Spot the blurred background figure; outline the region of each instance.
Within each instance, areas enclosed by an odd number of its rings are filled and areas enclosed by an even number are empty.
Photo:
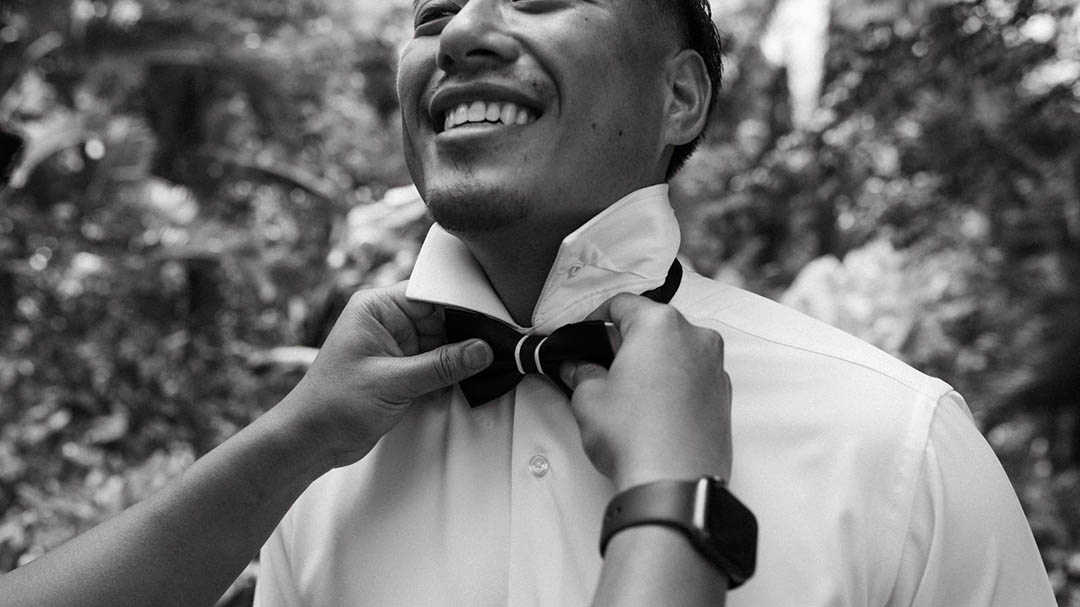
[[[353,289],[406,278],[429,220],[404,168],[394,83],[397,48],[411,32],[410,6],[404,0],[154,0],[15,0],[0,7],[0,212],[0,572],[26,562],[141,499],[281,398],[298,379]],[[1080,605],[1080,12],[1074,0],[731,0],[713,3],[717,22],[729,38],[724,90],[706,143],[671,186],[684,234],[682,259],[698,271],[775,298],[847,330],[960,389],[1017,487],[1062,606]],[[249,605],[256,563],[221,600],[221,605]]]

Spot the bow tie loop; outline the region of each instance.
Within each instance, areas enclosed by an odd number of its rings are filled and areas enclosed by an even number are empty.
[[[522,375],[532,374],[549,375],[544,371],[543,362],[540,357],[542,345],[548,340],[550,336],[523,335],[515,346],[514,358],[518,373]]]

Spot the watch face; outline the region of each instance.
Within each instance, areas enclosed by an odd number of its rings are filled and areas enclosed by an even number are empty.
[[[706,525],[710,535],[709,539],[730,562],[737,567],[744,579],[749,577],[755,569],[758,525],[755,516],[719,482],[712,482],[710,486],[709,506]]]

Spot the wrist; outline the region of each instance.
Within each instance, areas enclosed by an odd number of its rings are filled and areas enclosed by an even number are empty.
[[[347,445],[343,437],[346,433],[341,424],[329,419],[319,408],[304,388],[303,382],[265,415],[275,424],[275,435],[279,437],[283,447],[310,466],[317,468],[322,473],[358,459],[374,446],[375,441],[360,441],[353,435]],[[342,454],[346,452],[359,452],[350,460]]]
[[[298,469],[311,470],[320,475],[332,469],[333,452],[331,447],[332,443],[309,416],[305,414],[305,402],[290,394],[256,421],[263,424],[266,432],[274,443],[274,448],[279,457],[296,462]]]
[[[729,492],[723,482],[716,478],[703,477],[693,480],[671,480],[650,482],[619,493],[612,499],[605,511],[600,540],[600,554],[604,557],[609,543],[626,531],[642,527],[665,527],[680,532],[703,557],[714,565],[728,577],[731,589],[739,586],[753,574],[756,559],[757,523],[751,511]]]
[[[693,480],[706,476],[717,478],[726,483],[729,479],[730,473],[730,466],[715,464],[700,463],[696,465],[653,467],[637,467],[621,473],[617,472],[611,477],[616,491],[621,492],[634,487],[660,481]]]

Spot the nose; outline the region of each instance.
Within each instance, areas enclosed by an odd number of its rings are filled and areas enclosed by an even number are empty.
[[[462,8],[444,27],[440,35],[437,62],[438,67],[448,73],[467,73],[496,68],[513,62],[520,53],[517,41],[508,33],[504,12],[503,0],[469,0]]]

